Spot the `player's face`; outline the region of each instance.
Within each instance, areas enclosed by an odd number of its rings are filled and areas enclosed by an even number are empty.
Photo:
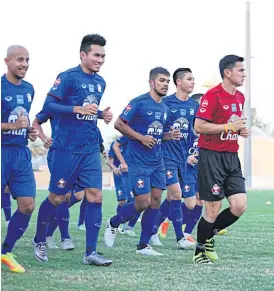
[[[244,66],[242,62],[236,62],[235,66],[227,72],[227,77],[233,85],[237,86],[235,87],[241,86],[243,85],[245,77],[246,77]]]
[[[167,94],[170,81],[170,77],[166,75],[160,74],[154,79],[156,80],[150,80],[150,85],[153,90],[161,97],[166,96]]]
[[[27,50],[23,48],[16,48],[5,60],[5,62],[8,68],[8,71],[15,77],[19,79],[23,79],[25,76],[29,66],[29,54]]]
[[[94,72],[99,72],[101,67],[104,63],[105,59],[105,51],[104,47],[97,45],[91,45],[91,47],[90,51],[86,54],[85,52],[81,52],[81,56],[82,62],[89,71]]]
[[[193,74],[189,72],[186,72],[182,77],[179,82],[178,84],[181,90],[187,93],[188,94],[192,93],[194,88],[195,83],[194,80]]]

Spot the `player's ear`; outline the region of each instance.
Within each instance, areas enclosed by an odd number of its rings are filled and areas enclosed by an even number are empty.
[[[153,88],[154,88],[154,84],[153,80],[150,79],[149,82],[150,87]]]
[[[9,66],[9,59],[7,58],[4,59],[6,65]]]
[[[80,59],[83,60],[85,58],[86,54],[84,51],[80,51]]]

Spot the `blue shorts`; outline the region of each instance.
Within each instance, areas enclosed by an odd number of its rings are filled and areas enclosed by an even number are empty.
[[[36,186],[35,179],[32,167],[31,157],[31,153],[28,147],[24,146],[1,146],[1,191],[5,192],[4,191],[6,185],[9,186],[10,192],[13,198],[24,197],[31,197],[35,198],[36,194]]]
[[[169,186],[178,183],[183,183],[183,178],[185,174],[186,164],[185,162],[179,162],[172,160],[168,159],[164,159],[164,161],[166,172],[166,180],[167,186]]]
[[[183,198],[187,198],[195,196],[198,191],[199,193],[198,184],[198,175],[192,171],[187,171],[184,181],[181,184],[180,182],[180,186],[182,190],[182,194]]]
[[[163,167],[161,166],[156,168],[148,167],[131,166],[129,169],[129,177],[130,185],[132,185],[134,195],[139,195],[151,193],[151,188],[156,188],[165,190],[166,188],[166,182],[165,171]]]
[[[49,191],[57,195],[64,195],[69,192],[75,183],[81,188],[94,188],[102,190],[102,167],[100,157],[100,151],[86,154],[75,154],[59,151],[51,148],[50,151],[51,151],[50,155],[51,159],[50,165],[51,169],[51,176],[50,180]]]
[[[115,186],[117,201],[120,201],[127,200],[126,197],[126,195],[122,179],[122,176],[120,175],[115,175],[113,172],[113,175]]]
[[[129,176],[129,172],[122,172],[121,178],[122,178],[123,185],[126,196],[126,200],[129,202],[135,201],[134,200],[133,189],[130,182]]]

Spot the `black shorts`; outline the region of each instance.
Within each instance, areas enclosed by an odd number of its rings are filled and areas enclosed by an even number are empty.
[[[225,197],[240,193],[246,193],[245,184],[245,180],[242,174],[241,166],[239,158],[237,153],[223,152],[219,152],[201,148],[199,154],[198,173],[199,195],[201,200],[210,201],[217,201],[221,200]]]

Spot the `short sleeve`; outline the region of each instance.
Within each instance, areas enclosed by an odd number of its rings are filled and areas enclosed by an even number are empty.
[[[138,111],[138,101],[136,99],[132,99],[129,104],[126,106],[124,110],[120,116],[121,119],[127,122],[129,122],[133,120],[136,115],[136,114]]]
[[[109,150],[108,155],[110,158],[114,158],[115,156],[115,154],[113,148],[113,144],[115,143],[112,143]]]
[[[201,102],[196,115],[196,118],[204,119],[205,120],[212,121],[212,120],[217,103],[217,97],[210,92],[208,92],[202,97]]]
[[[164,132],[169,132],[172,125],[172,122],[170,118],[170,111],[168,108],[166,115],[166,122],[164,126]]]
[[[48,94],[49,95],[55,97],[60,100],[61,100],[66,96],[66,92],[68,92],[69,86],[70,85],[69,78],[70,78],[68,74],[66,73],[62,73],[57,76],[57,77],[52,88],[50,90]]]
[[[40,111],[36,116],[37,120],[41,123],[46,123],[51,117],[50,115],[45,113],[42,111]]]

